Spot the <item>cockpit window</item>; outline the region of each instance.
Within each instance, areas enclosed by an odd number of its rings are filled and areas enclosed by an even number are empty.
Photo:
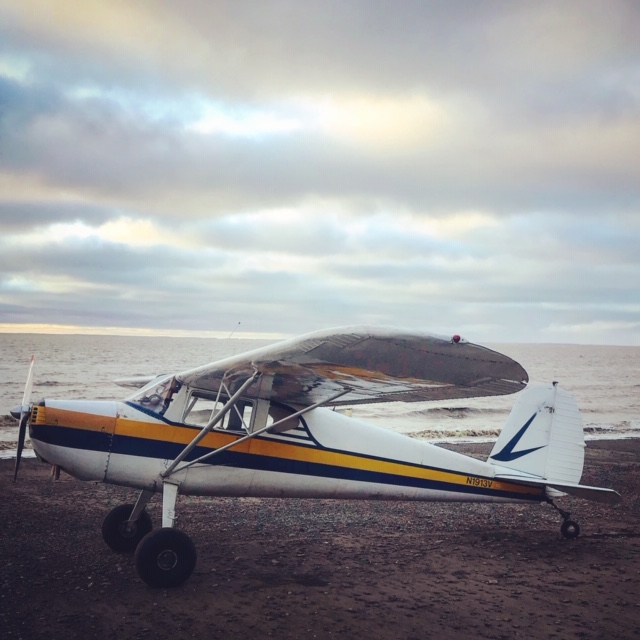
[[[126,400],[149,411],[162,415],[166,412],[172,400],[175,393],[180,390],[182,383],[173,376],[160,377],[155,379]]]
[[[203,427],[207,425],[213,418],[217,412],[222,408],[221,404],[214,399],[193,395],[191,399],[184,417],[184,422],[191,425]]]
[[[228,397],[222,395],[218,398],[205,394],[194,392],[191,396],[184,414],[183,419],[185,424],[203,427],[209,424],[228,402]],[[250,428],[254,407],[251,401],[241,399],[235,403],[215,426],[216,429],[222,429],[239,432],[246,431]]]

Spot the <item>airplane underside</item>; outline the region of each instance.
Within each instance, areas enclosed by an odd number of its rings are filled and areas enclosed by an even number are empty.
[[[545,489],[496,479],[495,466],[391,431],[369,425],[332,411],[317,409],[306,414],[296,429],[276,434],[264,434],[202,462],[171,473],[171,479],[185,495],[438,501],[506,502],[546,500]],[[193,430],[156,421],[132,424],[132,409],[117,403],[47,402],[31,425],[31,438],[38,456],[82,480],[100,481],[152,491],[161,491],[170,465],[185,448],[193,436]],[[187,464],[240,440],[245,435],[212,431],[184,458]],[[102,421],[94,419],[97,411],[103,412]],[[345,424],[348,423],[349,438],[345,440]],[[113,433],[108,433],[105,425],[113,425]],[[356,445],[347,450],[344,443]]]
[[[494,502],[545,501],[546,497],[543,490],[512,484],[500,490],[491,488],[495,481],[485,478],[465,476],[466,485],[429,481],[433,488],[412,486],[413,482],[395,479],[393,484],[347,477],[343,474],[321,476],[317,475],[304,475],[272,470],[264,470],[218,465],[203,465],[189,469],[179,481],[179,494],[224,497],[294,498],[427,501]],[[78,479],[88,481],[106,481],[112,484],[157,492],[162,492],[163,481],[158,478],[166,465],[166,461],[120,454],[110,454],[106,476],[94,472],[106,459],[103,453],[77,450],[37,441],[36,447],[39,457],[46,462],[57,460],[57,466]],[[81,466],[77,463],[80,453],[84,462]],[[130,471],[133,466],[137,470],[134,475]]]

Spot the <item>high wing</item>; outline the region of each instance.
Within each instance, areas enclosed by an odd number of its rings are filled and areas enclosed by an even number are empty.
[[[122,387],[141,388],[155,380],[165,378],[168,374],[156,374],[158,375],[140,376],[134,376],[124,377],[113,380],[114,383]]]
[[[232,392],[257,371],[261,374],[260,383],[248,388],[247,395],[293,405],[308,406],[322,401],[330,406],[397,401],[409,402],[510,394],[522,389],[528,381],[528,374],[517,362],[495,351],[461,340],[448,339],[419,332],[388,327],[350,326],[310,333],[178,374],[176,379],[194,388],[213,391],[218,389],[223,378],[228,389]],[[337,399],[330,400],[342,391],[347,392]]]

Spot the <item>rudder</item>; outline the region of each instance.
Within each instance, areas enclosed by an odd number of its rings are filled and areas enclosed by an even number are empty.
[[[578,406],[572,396],[554,383],[549,385],[529,387],[520,396],[515,404],[487,461],[496,466],[560,483],[579,483],[583,471],[585,446],[582,420]]]

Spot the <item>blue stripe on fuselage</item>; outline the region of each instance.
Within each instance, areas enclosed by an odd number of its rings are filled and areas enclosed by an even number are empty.
[[[451,483],[447,482],[329,464],[227,450],[202,463],[214,466],[223,466],[257,471],[282,473],[389,485],[496,497],[539,501],[542,497],[534,495]],[[50,427],[42,425],[32,425],[32,438],[47,443],[76,449],[96,451],[148,458],[173,460],[184,450],[185,444],[119,435],[113,435],[60,426]],[[211,452],[210,448],[196,447],[184,460],[191,461]],[[351,452],[343,452],[349,455],[358,455]],[[357,456],[366,460],[369,456]],[[298,446],[291,443],[292,448]]]

